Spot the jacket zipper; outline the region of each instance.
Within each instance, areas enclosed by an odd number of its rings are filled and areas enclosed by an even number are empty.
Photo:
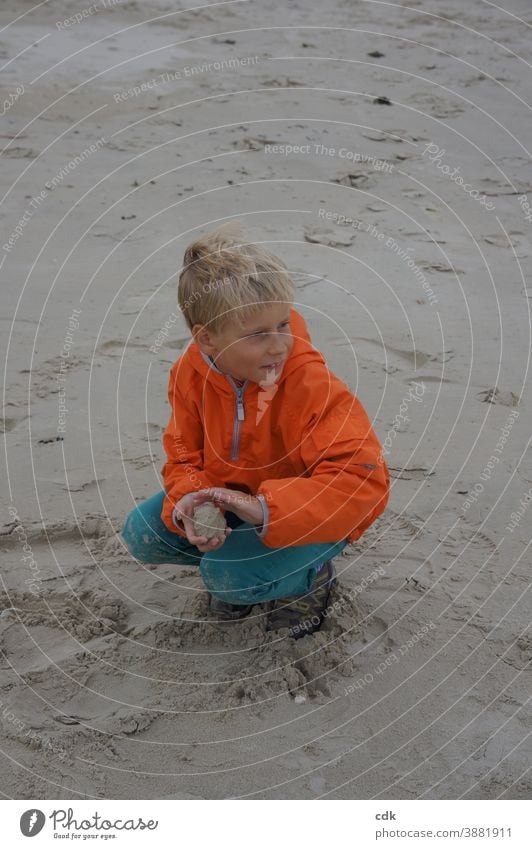
[[[247,379],[242,386],[238,387],[231,377],[230,381],[235,391],[236,395],[235,415],[234,419],[231,452],[231,460],[235,460],[239,458],[240,428],[240,423],[245,420],[245,413],[243,396],[247,385],[249,381]]]

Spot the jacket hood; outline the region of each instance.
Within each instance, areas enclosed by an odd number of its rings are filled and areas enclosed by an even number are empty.
[[[294,339],[292,349],[277,382],[279,386],[285,379],[295,371],[312,362],[326,364],[322,353],[312,345],[311,339],[305,320],[294,308],[290,310],[290,325]],[[230,376],[222,372],[218,368],[200,349],[195,341],[191,340],[182,357],[182,365],[188,363],[194,371],[200,374],[203,382],[208,382],[219,391],[233,394],[234,388]],[[261,388],[257,383],[251,382],[248,391]]]

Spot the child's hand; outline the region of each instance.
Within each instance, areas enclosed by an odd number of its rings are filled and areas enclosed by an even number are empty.
[[[221,532],[216,536],[210,539],[204,544],[200,544],[196,543],[196,547],[202,552],[208,552],[216,550],[220,548],[224,543],[227,537],[231,532],[231,528],[226,528],[222,536]]]
[[[224,532],[220,532],[215,536],[209,539],[205,536],[197,536],[194,531],[194,527],[193,516],[195,508],[199,504],[193,497],[197,494],[193,492],[185,495],[175,506],[175,516],[178,521],[181,528],[186,534],[188,541],[199,549],[202,553],[213,551],[221,547],[227,537],[231,532],[231,528],[227,527]]]
[[[262,525],[263,519],[263,510],[261,502],[254,496],[247,493],[220,487],[214,487],[208,489],[200,490],[192,494],[195,507],[206,501],[213,501],[217,507],[233,512],[244,522],[253,524]]]

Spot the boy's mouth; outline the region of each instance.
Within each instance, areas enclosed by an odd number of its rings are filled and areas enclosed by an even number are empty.
[[[261,366],[261,368],[268,369],[279,369],[279,371],[284,363],[284,360],[282,360],[277,362],[268,364],[268,365]]]

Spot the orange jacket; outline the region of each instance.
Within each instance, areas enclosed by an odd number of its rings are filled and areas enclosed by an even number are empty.
[[[255,494],[263,504],[264,522],[259,536],[268,548],[358,539],[384,510],[389,499],[389,474],[381,452],[381,447],[362,404],[339,378],[330,372],[322,354],[312,346],[305,321],[297,311],[292,308],[290,322],[294,340],[291,352],[276,383],[267,389],[250,380],[239,388],[232,377],[221,372],[193,340],[171,368],[168,392],[172,413],[162,441],[168,459],[161,470],[166,494],[161,517],[167,529],[184,536],[172,519],[174,505],[187,493],[215,485]]]

